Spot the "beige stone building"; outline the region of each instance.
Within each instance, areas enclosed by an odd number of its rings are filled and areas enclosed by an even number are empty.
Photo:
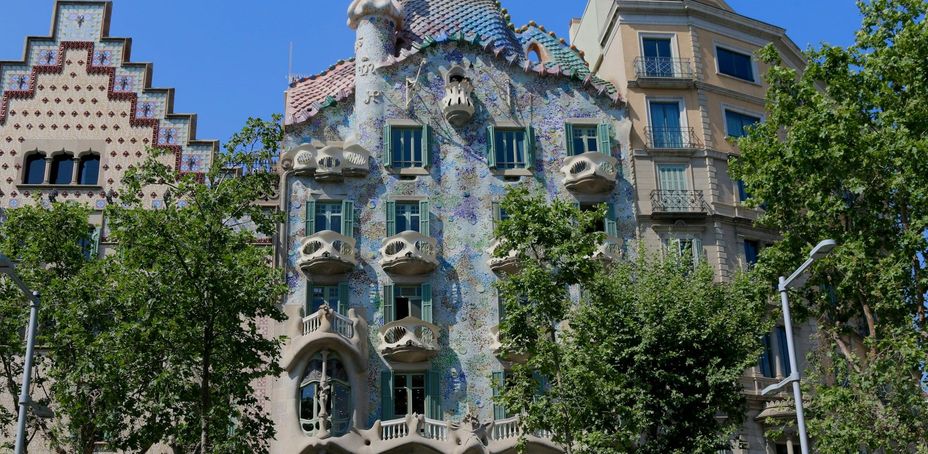
[[[697,260],[707,260],[722,280],[751,265],[760,249],[776,239],[776,233],[753,225],[760,212],[745,205],[750,196],[741,183],[728,174],[728,161],[739,152],[727,138],[744,134],[744,127],[764,119],[765,73],[768,67],[756,58],[755,51],[772,42],[786,64],[800,69],[805,64],[800,50],[787,36],[784,29],[738,14],[723,0],[589,0],[581,18],[571,21],[570,42],[582,51],[594,74],[617,85],[626,101],[633,126],[631,135],[632,183],[637,192],[636,205],[638,236],[651,248],[689,249]],[[795,417],[779,396],[761,397],[759,390],[789,374],[784,332],[780,326],[764,339],[766,351],[756,367],[746,372],[744,381],[748,404],[746,422],[732,444],[731,452],[781,454],[799,452],[798,441],[790,434],[774,441],[764,438],[764,417],[774,414],[789,418]],[[814,326],[807,324],[796,328],[798,355],[805,358]]]

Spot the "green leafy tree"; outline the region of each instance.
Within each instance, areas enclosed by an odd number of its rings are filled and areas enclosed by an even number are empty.
[[[506,312],[500,328],[506,354],[524,357],[526,361],[515,363],[498,400],[512,413],[522,414],[523,434],[546,430],[569,453],[709,453],[727,445],[731,432],[740,424],[744,405],[739,378],[755,362],[760,349],[759,338],[764,329],[765,294],[743,276],[730,283],[717,283],[707,264],[694,269],[692,260],[673,255],[658,260],[639,250],[635,260],[608,265],[592,258],[604,235],[595,231],[605,214],[605,207],[596,212],[583,212],[570,203],[557,200],[551,203],[520,188],[509,192],[501,204],[509,215],[496,229],[507,249],[518,251],[520,270],[498,283]],[[580,298],[571,297],[570,286],[580,286]]]
[[[926,296],[928,281],[926,266],[928,215],[928,63],[928,3],[923,0],[874,0],[859,3],[864,24],[849,48],[826,46],[808,52],[808,65],[800,73],[783,65],[773,47],[762,49],[761,58],[772,65],[768,74],[767,121],[753,128],[748,137],[737,141],[742,154],[732,165],[733,176],[744,179],[757,204],[763,202],[767,211],[758,222],[781,231],[784,239],[763,252],[759,268],[768,281],[800,264],[809,246],[826,237],[836,239],[840,246],[831,257],[815,268],[803,299],[794,298],[819,325],[818,351],[813,355],[813,374],[807,384],[813,394],[809,410],[809,429],[820,453],[856,452],[860,449],[928,453],[928,398],[925,365],[928,360],[928,332],[926,328]]]
[[[108,409],[107,439],[113,447],[139,452],[158,442],[167,442],[183,453],[264,452],[275,431],[264,401],[256,395],[256,381],[279,375],[280,339],[266,338],[260,327],[260,320],[284,320],[279,304],[287,288],[271,265],[271,250],[256,244],[256,234],[274,234],[281,218],[278,212],[255,202],[272,196],[277,190],[277,177],[270,165],[282,136],[278,117],[271,121],[253,119],[227,143],[226,150],[215,159],[204,180],[180,173],[161,159],[162,152],[156,151],[141,165],[126,172],[120,206],[111,206],[107,212],[111,238],[117,243],[113,257],[118,267],[114,284],[120,305],[128,307],[135,318],[123,322],[111,336],[113,357],[108,358],[113,365],[133,371],[116,390],[122,398],[118,405]],[[163,193],[163,205],[153,210],[143,205],[142,194]]]

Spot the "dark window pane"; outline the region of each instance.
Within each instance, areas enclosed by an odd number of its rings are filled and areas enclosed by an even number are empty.
[[[51,184],[64,185],[70,184],[72,180],[73,166],[73,160],[71,156],[66,154],[55,156],[53,159],[50,180]]]
[[[301,389],[300,418],[308,420],[314,418],[314,413],[316,389],[317,383],[311,383]]]
[[[43,155],[37,154],[33,154],[28,157],[26,163],[26,175],[25,184],[41,184],[44,182],[45,170],[45,160]]]
[[[395,304],[396,320],[402,320],[410,315],[409,298],[400,296],[395,298]]]
[[[789,376],[791,373],[788,351],[788,341],[785,328],[782,326],[778,326],[776,330],[777,334],[780,357],[784,376]]]
[[[717,53],[719,72],[728,75],[750,81],[754,81],[752,61],[750,56],[723,48],[717,48]]]
[[[742,137],[747,135],[747,128],[761,121],[760,118],[728,110],[726,110],[725,113],[728,135],[732,137]]]
[[[392,165],[398,168],[423,167],[423,158],[422,154],[423,146],[423,138],[422,129],[417,127],[394,127],[392,130],[391,145],[392,149]]]
[[[420,415],[425,415],[425,388],[412,388],[412,411]]]
[[[759,249],[759,242],[749,240],[744,242],[745,254],[746,260],[748,264],[752,266],[756,264],[758,259]]]
[[[750,193],[747,191],[745,182],[742,180],[738,180],[737,184],[738,186],[739,200],[742,202],[748,201],[751,197]]]
[[[82,185],[94,185],[98,184],[99,174],[99,168],[100,160],[99,156],[91,155],[86,155],[80,161],[80,165],[78,175],[79,175],[79,179],[78,183]]]
[[[397,203],[395,210],[396,232],[400,233],[408,230],[418,232],[420,228],[420,215],[418,202],[411,203]]]
[[[496,135],[496,168],[505,169],[522,168],[526,167],[526,155],[525,151],[526,147],[525,132],[522,130],[497,130]]]
[[[759,361],[759,366],[761,373],[764,377],[773,378],[775,377],[773,362],[773,355],[770,336],[769,334],[765,334],[762,340],[763,345],[763,349],[761,357]]]

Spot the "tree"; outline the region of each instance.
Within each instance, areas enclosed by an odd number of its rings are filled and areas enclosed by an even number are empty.
[[[520,270],[498,283],[506,314],[500,325],[505,354],[525,356],[525,363],[515,363],[498,399],[510,412],[522,414],[523,433],[545,430],[569,453],[713,453],[728,444],[728,437],[741,421],[744,403],[739,380],[744,370],[754,364],[760,352],[759,338],[764,331],[765,294],[743,276],[730,283],[717,283],[707,264],[694,268],[692,259],[670,254],[663,259],[651,257],[641,249],[634,260],[607,265],[592,258],[604,237],[595,227],[605,216],[605,207],[589,214],[564,201],[549,202],[522,189],[516,189],[508,193],[501,205],[509,215],[496,229],[507,249],[518,251]],[[571,295],[570,286],[580,287],[579,305]]]
[[[30,417],[30,441],[37,431],[42,431],[52,447],[68,452],[91,453],[99,434],[94,415],[105,397],[97,380],[106,375],[96,364],[101,360],[97,334],[110,329],[114,320],[112,309],[100,295],[105,294],[105,263],[94,258],[89,209],[73,202],[44,204],[37,198],[35,205],[7,211],[8,218],[0,226],[0,251],[17,261],[17,273],[30,288],[40,292],[42,302],[39,321],[38,342],[40,354],[36,357],[34,385],[30,391],[33,400],[43,406],[55,401],[55,409],[64,416],[51,423]],[[0,375],[3,381],[3,394],[12,397],[11,406],[15,407],[20,389],[28,308],[19,289],[5,281],[0,300],[0,337]],[[11,440],[15,414],[8,414],[0,416]]]
[[[108,409],[107,440],[115,448],[138,451],[162,441],[188,453],[267,452],[267,441],[274,437],[274,428],[262,400],[256,395],[255,384],[258,380],[279,375],[280,339],[266,337],[259,327],[261,319],[281,321],[285,318],[278,306],[287,289],[280,274],[270,266],[270,250],[256,244],[256,233],[273,234],[280,220],[279,213],[255,203],[276,193],[277,177],[270,165],[282,135],[278,117],[269,122],[253,119],[227,143],[225,152],[216,157],[203,182],[191,175],[183,175],[159,158],[164,152],[155,150],[143,164],[126,172],[120,206],[111,206],[107,212],[111,238],[118,244],[113,257],[117,265],[115,283],[119,304],[129,308],[135,318],[124,321],[109,337],[120,357],[109,358],[111,363],[132,372],[119,387],[120,404]],[[142,194],[162,192],[164,204],[152,210],[143,205]]]
[[[782,232],[782,241],[764,251],[758,268],[768,282],[799,264],[811,245],[824,238],[836,239],[840,248],[816,267],[802,299],[794,298],[819,325],[818,349],[812,358],[813,376],[806,383],[812,395],[809,411],[809,430],[821,453],[857,451],[861,448],[891,452],[928,452],[928,399],[925,363],[928,359],[928,332],[926,328],[926,294],[928,287],[926,264],[928,216],[928,82],[924,65],[928,60],[928,3],[923,0],[875,0],[858,3],[865,19],[854,44],[846,49],[827,45],[808,51],[808,65],[800,73],[784,66],[772,46],[762,50],[760,57],[772,65],[768,75],[767,120],[737,142],[742,154],[732,165],[733,176],[744,180],[756,203],[763,203],[766,211],[759,222]]]

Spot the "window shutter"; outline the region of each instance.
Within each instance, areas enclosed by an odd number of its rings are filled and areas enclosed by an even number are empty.
[[[98,258],[100,252],[100,248],[102,232],[102,226],[95,226],[90,241],[90,258],[93,259]]]
[[[566,148],[566,152],[567,156],[575,156],[574,144],[574,140],[573,125],[565,122],[565,132]]]
[[[384,136],[383,153],[382,160],[385,167],[392,167],[392,126],[388,123],[384,125]]]
[[[605,224],[605,232],[608,237],[617,237],[617,225],[614,204],[610,203],[607,206],[606,216],[604,226]]]
[[[426,418],[435,419],[441,419],[441,414],[439,380],[439,375],[437,371],[431,370],[426,371]]]
[[[393,389],[394,383],[394,376],[392,371],[388,370],[381,371],[381,402],[382,406],[381,411],[381,420],[386,421],[395,418],[394,411]]]
[[[534,132],[534,127],[530,125],[525,128],[525,137],[526,159],[527,163],[526,168],[529,169],[533,169],[535,165],[536,155]]]
[[[779,354],[781,361],[783,373],[784,376],[789,376],[791,373],[791,368],[789,360],[787,337],[785,327],[781,326],[777,326],[777,331]]]
[[[600,152],[608,156],[611,156],[612,152],[611,131],[611,127],[609,123],[602,123],[598,125],[598,147]]]
[[[692,245],[693,263],[694,267],[698,266],[702,259],[703,249],[702,240],[698,238],[694,238],[692,241]]]
[[[494,405],[493,404],[494,420],[498,421],[507,418],[506,411],[504,406],[496,402],[496,398],[501,395],[505,381],[505,373],[502,371],[492,372]]]
[[[395,218],[396,212],[396,201],[386,201],[385,205],[386,213],[386,236],[389,237],[396,235],[396,222]]]
[[[385,324],[389,323],[395,320],[395,310],[394,289],[394,285],[384,285],[383,289],[382,310]]]
[[[422,136],[423,134],[422,143],[423,148],[422,150],[423,168],[429,168],[431,164],[432,135],[432,128],[429,124],[425,124],[422,128]]]
[[[492,209],[492,213],[493,229],[495,236],[495,232],[498,227],[501,220],[501,206],[499,202],[492,202],[491,205]]]
[[[498,317],[498,321],[501,323],[503,320],[505,316],[506,311],[505,310],[505,302],[501,295],[500,295],[498,291],[497,292]]]
[[[488,166],[491,168],[496,168],[496,146],[495,125],[487,125],[487,156]]]
[[[419,232],[423,235],[430,236],[430,206],[429,201],[425,200],[419,202],[420,214],[420,227]]]
[[[342,234],[349,237],[354,237],[354,205],[353,201],[342,201]]]
[[[759,361],[759,367],[761,374],[765,377],[771,377],[774,375],[772,370],[771,363],[771,345],[770,338],[769,334],[765,334],[762,338],[763,349],[761,357]]]
[[[339,298],[337,311],[340,315],[347,316],[347,311],[350,304],[350,290],[348,282],[340,282],[338,286],[338,292]]]
[[[316,200],[308,200],[306,203],[306,214],[305,229],[306,231],[305,236],[310,236],[316,233],[315,228]]]
[[[312,303],[313,297],[314,287],[312,283],[307,283],[306,291],[306,295],[304,307],[304,312],[303,316],[307,317],[312,314],[311,309],[312,311]]]
[[[422,300],[422,320],[429,323],[433,323],[433,315],[432,292],[432,287],[430,283],[425,283],[421,285]]]

